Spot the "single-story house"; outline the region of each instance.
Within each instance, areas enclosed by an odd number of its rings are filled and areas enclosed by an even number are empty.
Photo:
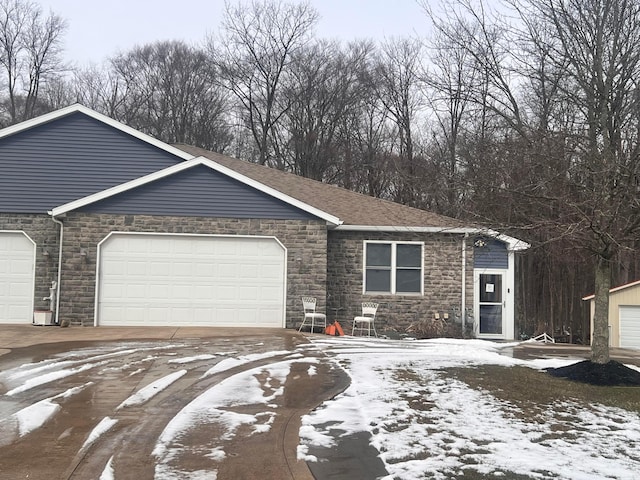
[[[0,130],[0,323],[31,323],[36,316],[54,324],[69,323],[90,326],[135,326],[192,325],[295,328],[302,318],[301,295],[317,296],[319,310],[348,324],[364,301],[380,302],[379,326],[401,329],[417,320],[456,308],[474,313],[476,334],[480,338],[514,339],[514,254],[529,245],[517,239],[452,219],[193,147],[167,144],[80,105],[73,106]]]
[[[613,288],[609,290],[609,309],[608,313],[609,325],[609,344],[611,347],[630,348],[640,348],[640,281],[635,281],[630,283]],[[590,295],[582,298],[585,301],[590,301],[590,331],[593,332],[593,322],[595,311],[595,295]]]

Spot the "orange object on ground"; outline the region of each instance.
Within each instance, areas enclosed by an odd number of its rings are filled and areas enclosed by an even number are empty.
[[[335,324],[331,324],[325,328],[325,334],[333,336],[336,334],[336,329]]]
[[[335,328],[335,335],[338,336],[344,336],[344,332],[340,324],[336,321],[335,321],[333,325]]]

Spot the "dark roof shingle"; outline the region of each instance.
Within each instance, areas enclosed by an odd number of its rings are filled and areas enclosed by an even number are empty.
[[[272,168],[226,156],[199,148],[181,144],[174,146],[195,156],[202,156],[300,201],[339,218],[347,225],[406,227],[422,227],[455,228],[464,226],[461,222],[455,219],[381,199],[376,198]]]

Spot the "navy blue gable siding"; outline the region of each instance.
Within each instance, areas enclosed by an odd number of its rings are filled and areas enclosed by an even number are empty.
[[[506,246],[504,243],[494,239],[476,239],[474,242],[474,268],[479,268],[508,269],[508,252]]]
[[[90,213],[131,214],[179,216],[196,216],[230,218],[258,218],[303,220],[317,218],[307,212],[255,189],[241,182],[213,170],[205,166],[200,165],[86,206],[77,210]]]
[[[72,114],[1,139],[0,144],[0,212],[11,213],[43,213],[55,207],[181,162],[182,159],[88,116],[80,112]]]

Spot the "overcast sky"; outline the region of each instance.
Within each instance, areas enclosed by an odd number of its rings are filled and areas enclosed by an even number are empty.
[[[81,64],[102,62],[106,57],[131,48],[158,40],[183,40],[193,44],[200,44],[210,34],[215,33],[220,23],[224,6],[224,0],[114,0],[104,1],[82,0],[35,0],[47,12],[51,10],[68,21],[68,28],[65,38],[66,59]],[[418,5],[416,0],[311,0],[321,17],[317,29],[317,37],[350,40],[358,38],[368,38],[381,39],[385,37],[410,35],[415,32],[424,33],[428,22],[423,10]]]

